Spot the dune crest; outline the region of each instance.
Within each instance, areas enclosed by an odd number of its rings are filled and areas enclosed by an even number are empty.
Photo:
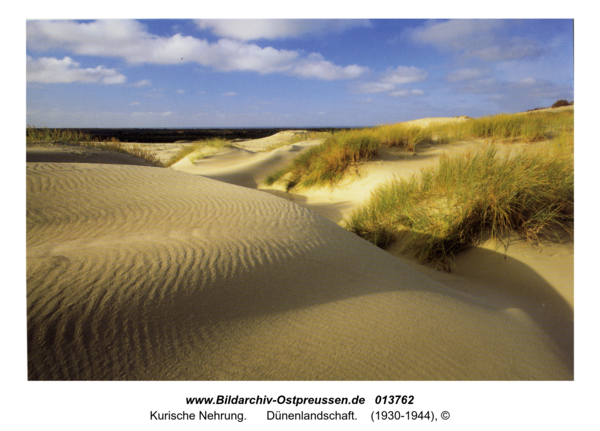
[[[171,170],[134,166],[56,163],[27,163],[27,279],[29,379],[142,380],[226,380],[442,380],[573,379],[572,363],[537,319],[514,303],[501,308],[492,299],[476,298],[440,283],[311,211],[269,194]]]

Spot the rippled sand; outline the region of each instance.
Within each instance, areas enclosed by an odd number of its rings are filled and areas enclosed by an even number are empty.
[[[138,166],[66,163],[27,163],[27,282],[29,379],[112,379],[357,380],[533,379],[556,380],[573,378],[572,351],[548,324],[572,326],[572,313],[559,296],[535,313],[522,301],[464,290],[441,278],[436,280],[407,263],[379,249],[306,208],[267,193],[169,169]]]

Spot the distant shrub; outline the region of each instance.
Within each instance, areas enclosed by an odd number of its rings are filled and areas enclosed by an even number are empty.
[[[554,104],[550,107],[555,108],[563,106],[569,106],[569,102],[567,100],[561,99],[554,103]]]

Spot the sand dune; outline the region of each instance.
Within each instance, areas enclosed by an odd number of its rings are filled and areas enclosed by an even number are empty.
[[[542,279],[533,297],[487,286],[483,294],[440,278],[436,280],[411,264],[375,247],[310,210],[267,193],[169,169],[119,165],[63,163],[27,163],[27,278],[29,379],[133,379],[338,380],[573,379],[572,332],[553,333],[553,328],[572,325],[572,308]],[[263,159],[251,155],[235,169],[248,184],[258,183],[267,165],[283,163],[301,146],[262,154]],[[547,297],[553,299],[543,306],[534,304]],[[534,270],[522,268],[526,276]]]

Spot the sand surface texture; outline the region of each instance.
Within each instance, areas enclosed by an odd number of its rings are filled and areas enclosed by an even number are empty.
[[[573,308],[572,249],[562,244],[540,250],[518,243],[507,252],[490,247],[479,247],[458,257],[456,273],[447,274],[380,250],[336,224],[368,195],[367,191],[387,177],[390,166],[436,160],[427,150],[415,157],[384,155],[362,167],[358,176],[339,188],[293,196],[277,189],[260,190],[264,177],[316,142],[305,142],[263,153],[230,148],[193,164],[182,162],[171,169],[98,163],[51,163],[31,162],[27,164],[27,278],[29,379],[258,380],[491,380],[573,380]]]

